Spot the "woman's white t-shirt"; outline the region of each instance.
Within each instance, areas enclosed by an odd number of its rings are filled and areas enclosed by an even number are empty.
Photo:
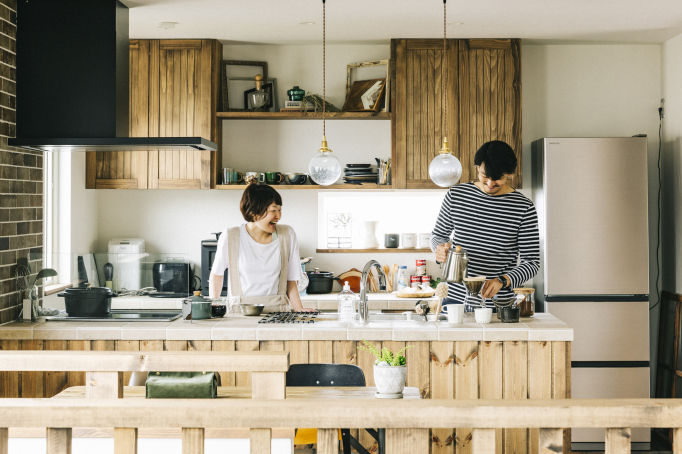
[[[279,239],[274,239],[270,244],[262,244],[255,241],[246,230],[246,224],[239,225],[240,233],[240,242],[238,263],[240,280],[243,296],[266,296],[277,295],[278,291],[281,266],[281,256]],[[233,296],[229,282],[229,273],[233,272],[228,267],[228,250],[227,229],[221,233],[218,241],[216,253],[211,272],[218,276],[223,276],[227,268],[228,270],[228,290],[229,296]],[[287,281],[299,281],[302,277],[299,249],[296,235],[293,229],[289,226],[290,248]]]

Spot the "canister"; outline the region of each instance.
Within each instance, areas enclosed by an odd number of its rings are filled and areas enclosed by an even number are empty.
[[[518,299],[519,294],[524,298],[517,304],[520,309],[520,317],[532,317],[535,312],[535,288],[514,288],[513,290]]]
[[[420,288],[420,284],[422,283],[422,276],[414,275],[410,277],[410,286],[413,288]]]

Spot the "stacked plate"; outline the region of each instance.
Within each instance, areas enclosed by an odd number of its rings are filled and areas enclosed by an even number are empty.
[[[344,178],[344,182],[348,184],[377,183],[377,170],[370,164],[348,164],[344,170],[345,174]]]

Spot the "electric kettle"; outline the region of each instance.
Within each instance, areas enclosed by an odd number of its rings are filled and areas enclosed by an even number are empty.
[[[469,262],[468,253],[458,245],[453,248],[452,247],[448,250],[446,260],[442,268],[442,278],[451,283],[462,283],[464,277],[466,277],[467,266]]]

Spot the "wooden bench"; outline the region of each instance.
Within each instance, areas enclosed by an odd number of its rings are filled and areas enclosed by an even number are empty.
[[[386,427],[386,452],[393,454],[429,454],[429,428],[472,428],[472,454],[496,454],[495,429],[539,429],[539,444],[530,450],[530,454],[555,454],[563,451],[563,427],[606,428],[606,452],[610,454],[630,454],[630,427],[674,427],[674,454],[682,453],[682,399],[518,400],[451,400],[311,399],[261,400],[251,399],[175,400],[169,399],[0,399],[0,452],[7,452],[7,427],[48,427],[48,453],[69,453],[72,427],[118,427],[125,431],[134,431],[139,427],[159,427],[182,428],[183,454],[203,454],[204,429],[208,427],[250,428],[258,434],[273,429],[293,426],[318,428],[318,454],[338,454],[338,427]],[[136,453],[136,441],[131,432],[118,432],[115,437],[115,454]],[[252,437],[251,454],[270,454],[270,445],[268,437]]]

